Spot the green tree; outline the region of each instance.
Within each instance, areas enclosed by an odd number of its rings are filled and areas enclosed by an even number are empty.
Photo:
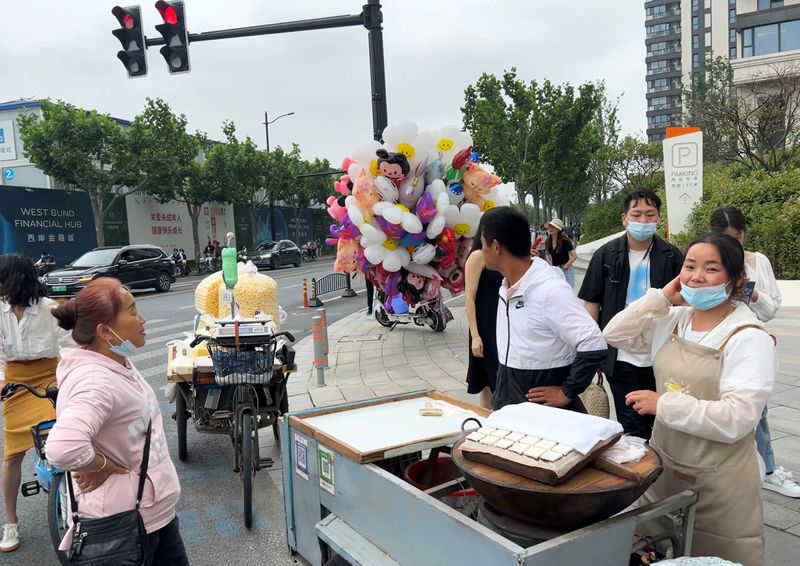
[[[612,150],[613,165],[611,171],[612,176],[616,183],[627,192],[638,190],[657,190],[659,183],[663,186],[663,180],[659,176],[663,166],[663,150],[661,145],[651,143],[633,136],[626,136],[623,140],[615,145]]]
[[[293,164],[295,171],[294,183],[288,186],[289,190],[281,195],[281,199],[293,210],[294,241],[299,245],[299,235],[300,219],[304,211],[315,206],[324,204],[330,193],[330,164],[327,159],[316,158],[312,161],[296,160]]]
[[[41,105],[42,116],[31,112],[20,115],[17,120],[24,148],[23,153],[35,166],[64,184],[88,192],[93,213],[97,242],[100,246],[105,244],[103,222],[106,214],[118,199],[141,190],[143,181],[130,166],[131,147],[126,133],[111,116],[81,109],[62,101],[42,100]]]
[[[619,101],[608,101],[604,95],[603,100],[587,130],[596,137],[597,149],[592,157],[588,167],[588,181],[592,188],[592,197],[595,202],[601,202],[607,199],[615,190],[615,177],[617,161],[616,148],[619,141],[619,134],[620,128],[619,121],[617,116]]]
[[[136,116],[129,130],[130,142],[139,149],[132,158],[132,165],[136,167],[144,179],[142,186],[144,191],[161,202],[174,200],[185,204],[191,221],[195,258],[200,258],[199,219],[203,204],[217,200],[224,200],[217,191],[221,183],[209,173],[205,156],[213,151],[211,143],[205,134],[199,132],[193,135],[187,132],[187,118],[182,114],[176,115],[165,101],[158,99],[148,99],[144,111]]]
[[[576,88],[568,84],[555,85],[549,81],[527,83],[517,78],[516,69],[512,68],[500,77],[484,73],[474,85],[469,85],[465,91],[465,103],[462,109],[466,129],[471,133],[478,153],[491,164],[505,181],[515,183],[519,202],[524,202],[527,194],[533,196],[535,224],[541,223],[540,204],[546,214],[557,208],[566,209],[585,205],[587,171],[592,155],[597,149],[597,139],[585,131],[595,117],[602,100],[602,88],[589,82]]]

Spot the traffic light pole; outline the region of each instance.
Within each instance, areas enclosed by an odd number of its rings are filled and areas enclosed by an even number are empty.
[[[385,79],[385,71],[382,32],[382,14],[380,0],[367,0],[367,4],[363,6],[363,12],[358,15],[337,16],[238,28],[200,33],[188,33],[188,43],[265,35],[363,25],[368,31],[372,100],[374,140],[382,141],[382,133],[388,122]],[[165,44],[164,38],[145,38],[146,46],[151,47]]]

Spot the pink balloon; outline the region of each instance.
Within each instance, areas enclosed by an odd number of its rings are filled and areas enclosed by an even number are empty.
[[[353,162],[352,158],[348,156],[344,158],[341,165],[341,169],[345,171],[347,171]]]
[[[330,196],[327,200],[328,208],[327,210],[329,215],[340,223],[342,223],[344,218],[347,213],[346,208],[339,205],[338,200],[335,196]]]

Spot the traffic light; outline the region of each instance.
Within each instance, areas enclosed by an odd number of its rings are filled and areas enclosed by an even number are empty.
[[[144,35],[142,25],[140,5],[125,7],[116,6],[112,9],[112,13],[117,19],[121,27],[112,31],[113,35],[118,38],[122,46],[122,50],[117,53],[117,57],[122,61],[130,78],[134,77],[145,76],[147,72],[146,51]]]
[[[161,16],[164,23],[155,26],[164,39],[166,45],[159,50],[168,64],[169,73],[189,72],[190,68],[188,46],[189,42],[185,19],[184,1],[169,1],[159,0],[155,5]]]

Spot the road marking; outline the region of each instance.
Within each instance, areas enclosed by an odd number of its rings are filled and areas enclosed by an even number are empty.
[[[192,325],[192,321],[185,321],[174,324],[146,329],[147,334],[155,334],[164,332],[176,329],[190,327],[186,330],[191,329]]]
[[[152,320],[148,320],[144,323],[147,325],[150,324],[154,324],[162,322],[166,322],[170,320],[171,319],[150,319]]]
[[[191,308],[195,308],[195,305],[193,304],[185,306],[181,307],[180,306],[180,310],[190,309]]]
[[[326,305],[330,303],[341,299],[346,297],[339,296],[330,299],[326,299],[323,303],[323,305]],[[357,295],[366,292],[366,289],[363,289],[355,292]],[[311,309],[316,307],[309,307]],[[351,297],[347,297],[348,298],[353,298]]]
[[[445,304],[447,304],[455,300],[460,299],[465,297],[463,296],[465,295],[461,294],[444,301]]]

